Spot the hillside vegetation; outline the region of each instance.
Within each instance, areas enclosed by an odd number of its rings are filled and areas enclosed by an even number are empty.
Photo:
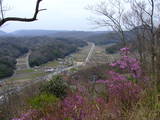
[[[28,49],[24,47],[19,46],[11,43],[0,43],[0,78],[7,77],[7,76],[11,76],[14,72],[16,62],[16,58],[22,55],[28,51]]]
[[[40,87],[40,93],[34,97],[30,99],[28,104],[32,108],[22,114],[17,118],[11,120],[29,120],[27,119],[35,120],[39,119],[46,120],[106,120],[153,120],[158,120],[160,117],[160,106],[156,99],[157,93],[155,89],[150,87],[151,83],[149,80],[148,76],[143,73],[143,69],[141,68],[139,60],[130,56],[131,54],[128,48],[122,48],[120,52],[121,54],[120,59],[110,64],[90,68],[81,71],[70,76],[55,76],[48,82],[47,82]]]

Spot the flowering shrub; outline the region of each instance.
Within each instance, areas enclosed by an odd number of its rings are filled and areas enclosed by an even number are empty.
[[[131,74],[132,77],[136,79],[140,79],[142,76],[142,71],[140,66],[140,62],[135,58],[131,57],[129,57],[129,48],[123,48],[119,51],[121,51],[121,59],[111,64],[112,67],[118,67],[122,70],[124,70]]]
[[[81,95],[78,93],[70,95],[64,99],[61,103],[59,107],[55,112],[51,113],[46,116],[43,117],[42,120],[101,120],[106,118],[106,114],[104,114],[106,109],[105,104],[106,104],[104,100],[102,98],[90,99],[89,98],[85,96],[85,97]]]
[[[36,110],[29,110],[29,111],[21,115],[20,118],[14,118],[11,120],[32,120],[37,119],[37,117],[39,114],[40,113]]]
[[[63,109],[63,111],[62,109],[65,118],[73,118],[74,120],[83,119],[86,113],[83,111],[83,105],[85,101],[85,97],[84,99],[82,96],[78,95],[75,95],[67,97],[62,103]]]
[[[67,97],[62,103],[62,111],[61,111],[63,115],[64,118],[62,119],[81,120],[95,120],[104,118],[105,116],[102,115],[103,111],[104,113],[105,108],[105,104],[106,104],[104,100],[101,98],[93,99],[89,99],[89,98],[85,96],[86,97],[77,94],[76,95],[72,95]]]
[[[106,80],[102,80],[98,81],[97,82],[106,84],[108,88],[109,94],[109,98],[110,102],[116,102],[116,104],[118,103],[122,103],[124,107],[125,104],[125,107],[129,107],[134,103],[140,98],[140,94],[142,90],[142,88],[137,84],[136,84],[138,80],[142,79],[142,72],[139,61],[137,59],[130,57],[129,58],[129,53],[130,53],[128,48],[122,48],[121,51],[121,59],[111,64],[112,67],[117,67],[121,69],[121,71],[123,71],[127,73],[125,74],[120,73],[122,74],[113,71],[109,71],[110,79]],[[131,81],[130,79],[131,77],[132,79]],[[136,82],[134,81],[133,80],[136,80]]]

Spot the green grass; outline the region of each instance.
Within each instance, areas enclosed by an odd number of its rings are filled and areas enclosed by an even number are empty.
[[[27,77],[18,77],[20,78],[15,77],[13,78],[11,78],[10,81],[23,80],[30,79]]]
[[[17,74],[28,73],[34,72],[34,69],[26,69],[24,70],[20,70],[16,71]]]
[[[53,61],[49,62],[41,66],[51,67],[55,67],[59,65],[59,62],[57,61]]]
[[[33,79],[39,77],[41,77],[47,75],[47,73],[43,72],[39,72],[41,73],[35,73],[30,75],[31,78]]]
[[[41,72],[39,73],[32,73],[25,76],[22,75],[21,77],[14,77],[10,78],[10,81],[20,80],[24,80],[28,79],[29,80],[33,80],[37,78],[37,77],[41,77],[47,75],[44,71],[43,73]]]
[[[74,68],[70,69],[70,72],[77,72],[78,70],[78,68]]]
[[[51,94],[43,93],[41,94],[40,95],[33,98],[29,100],[29,104],[30,104],[32,108],[38,109],[42,109],[48,106],[48,105],[55,104],[60,100],[55,96]]]
[[[30,78],[26,77],[21,77],[17,78],[19,77],[13,77],[15,78],[11,78],[10,81],[20,81],[21,80],[22,81],[28,79],[30,80]]]

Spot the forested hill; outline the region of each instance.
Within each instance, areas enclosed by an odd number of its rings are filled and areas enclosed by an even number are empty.
[[[16,62],[16,58],[22,55],[28,51],[28,49],[24,47],[22,47],[18,45],[10,43],[4,42],[5,43],[0,43],[0,78],[7,77],[7,76],[11,76],[13,74],[15,67]]]
[[[1,37],[0,40],[0,78],[2,78],[10,76],[14,73],[16,62],[16,58],[28,52],[28,50],[31,50],[32,52],[30,58],[30,64],[31,66],[40,65],[47,62],[55,59],[59,57],[63,57],[71,53],[76,51],[78,48],[79,47],[85,46],[87,43],[83,41],[78,39],[68,38],[67,39],[61,38],[55,38],[43,36],[39,37]]]
[[[55,38],[59,37],[64,38],[77,38],[81,39],[86,38],[90,36],[102,33],[106,33],[106,31],[69,31],[65,30],[67,31],[63,30],[17,30],[19,31],[15,31],[7,34],[9,36],[16,36],[21,37],[19,36],[23,37],[23,36],[27,37],[30,36],[28,37],[33,36],[50,36]]]
[[[47,62],[50,61],[54,60],[58,58],[63,58],[68,55],[72,53],[77,51],[78,49],[78,47],[82,47],[86,45],[87,45],[87,43],[83,41],[78,39],[66,38],[56,38],[56,39],[48,43],[41,45],[40,44],[36,46],[38,47],[36,47],[32,48],[32,52],[29,58],[29,62],[32,67],[37,66],[38,66]]]
[[[120,35],[119,37],[118,33],[111,31],[69,31],[61,30],[63,31],[53,30],[20,30],[6,34],[9,36],[27,37],[30,36],[34,37],[35,36],[48,36],[56,38],[74,38],[84,40],[91,42],[93,42],[98,45],[102,45],[112,43],[116,43],[120,41]],[[134,31],[132,30],[130,31],[124,31],[124,33],[125,37],[129,40],[133,40],[133,39],[135,35]]]

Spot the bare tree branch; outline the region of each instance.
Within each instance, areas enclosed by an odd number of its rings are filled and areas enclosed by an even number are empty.
[[[40,11],[47,10],[45,9],[39,9],[40,5],[40,4],[43,0],[37,0],[36,5],[35,11],[33,17],[31,18],[26,18],[14,17],[10,17],[4,18],[4,16],[2,16],[2,19],[0,21],[0,26],[1,26],[5,23],[9,21],[14,21],[27,22],[32,22],[37,20],[37,16]],[[2,9],[4,8],[1,7],[2,12],[1,12],[3,15],[3,10]],[[1,5],[2,7],[2,3],[1,1]]]
[[[124,33],[123,25],[122,24],[122,20],[124,12],[124,7],[123,9],[122,1],[116,0],[109,0],[109,2],[110,6],[106,1],[102,1],[94,7],[89,5],[88,10],[90,10],[99,15],[101,15],[100,19],[98,20],[94,20],[95,24],[99,25],[100,27],[103,26],[109,27],[113,29],[112,30],[118,33],[119,33],[121,39],[120,39],[123,43],[124,47],[126,44],[126,39]]]

